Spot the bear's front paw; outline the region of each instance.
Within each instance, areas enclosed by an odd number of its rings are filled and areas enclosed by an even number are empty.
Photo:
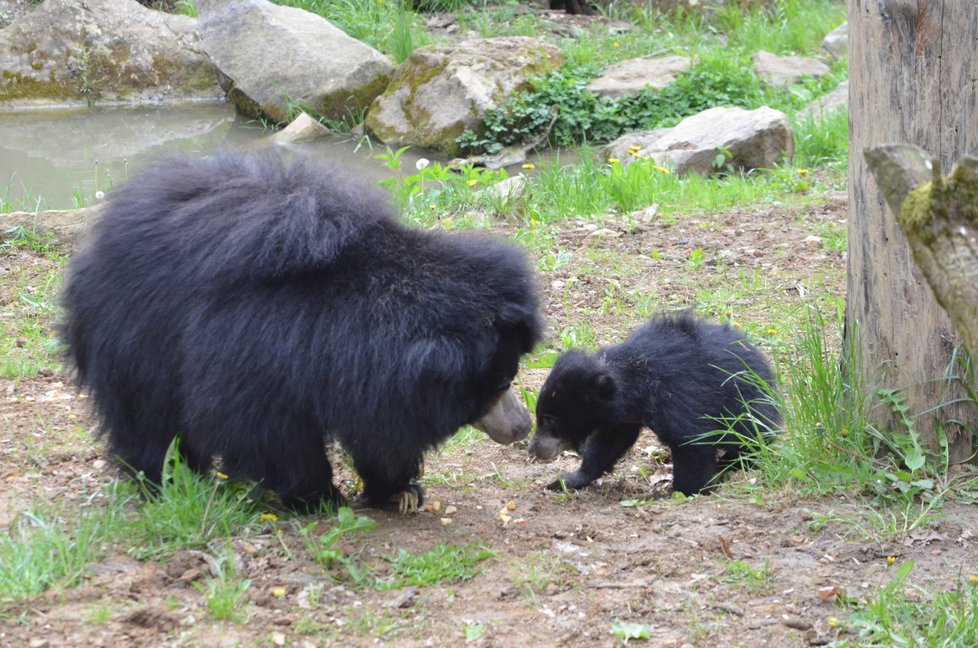
[[[565,490],[578,490],[585,487],[590,484],[592,480],[582,475],[578,472],[572,473],[561,473],[557,480],[548,484],[547,489],[554,490],[560,491]]]
[[[397,504],[397,509],[402,515],[418,512],[424,500],[424,491],[418,484],[409,484],[407,488],[394,496],[394,500]]]

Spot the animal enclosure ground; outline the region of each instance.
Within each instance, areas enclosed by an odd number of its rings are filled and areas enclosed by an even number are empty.
[[[55,587],[29,600],[0,603],[0,646],[344,646],[394,642],[399,646],[587,646],[619,644],[613,629],[648,633],[647,646],[801,646],[858,638],[835,594],[857,599],[878,592],[902,562],[914,561],[914,581],[933,591],[954,588],[974,570],[978,507],[948,499],[938,520],[906,534],[882,532],[861,500],[844,497],[809,499],[747,486],[756,475],[734,474],[716,495],[680,501],[661,497],[671,474],[652,435],[646,431],[613,474],[579,494],[552,493],[543,488],[558,472],[575,468],[579,459],[566,455],[552,465],[529,462],[525,442],[506,448],[469,433],[426,458],[424,483],[432,510],[407,516],[364,510],[378,527],[340,538],[338,546],[349,562],[387,583],[402,551],[415,556],[444,544],[454,548],[479,545],[493,552],[470,578],[384,589],[355,582],[339,561],[328,571],[312,559],[301,532],[315,522],[314,534],[326,531],[336,518],[288,517],[249,525],[244,532],[206,547],[183,549],[162,559],[138,559],[139,547],[114,542],[74,587]],[[617,341],[642,320],[643,311],[691,306],[742,324],[781,365],[792,362],[791,342],[811,303],[831,304],[845,293],[845,261],[832,236],[845,226],[845,195],[840,193],[813,207],[772,206],[666,220],[650,212],[629,222],[562,222],[555,230],[551,254],[537,253],[551,347],[566,339],[592,338],[597,343]],[[44,366],[36,378],[0,381],[0,530],[23,521],[30,512],[53,506],[68,516],[105,503],[105,487],[115,478],[92,431],[87,401],[76,393],[67,370]],[[11,346],[30,348],[29,324],[49,329],[54,317],[36,304],[53,296],[49,282],[61,260],[15,247],[0,254],[0,315]],[[217,567],[213,556],[233,554],[237,575],[249,581],[234,621],[217,621],[207,604],[206,585]],[[518,376],[524,387],[540,388],[547,370],[530,368]],[[349,472],[340,469],[337,482],[347,494],[354,488]]]

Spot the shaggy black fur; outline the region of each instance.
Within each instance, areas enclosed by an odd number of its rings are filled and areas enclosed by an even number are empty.
[[[424,452],[487,413],[516,374],[519,360],[540,338],[542,329],[534,281],[522,252],[487,236],[441,234],[410,229],[397,222],[378,189],[341,175],[335,169],[272,152],[219,155],[211,159],[166,158],[114,191],[87,247],[72,259],[66,282],[64,336],[82,384],[90,390],[111,451],[127,469],[158,483],[166,450],[177,435],[185,458],[198,471],[207,471],[219,454],[223,472],[259,481],[292,507],[305,508],[341,501],[323,445],[335,438],[351,455],[370,506],[389,508],[391,497],[407,490],[422,495],[414,483]]]
[[[757,438],[758,430],[769,430],[780,421],[779,413],[757,378],[773,387],[772,371],[760,352],[732,327],[702,321],[688,314],[657,317],[636,331],[625,342],[590,353],[571,351],[561,354],[542,388],[537,405],[537,430],[529,451],[540,459],[552,459],[561,449],[572,448],[584,456],[580,469],[562,478],[568,488],[582,488],[612,469],[617,460],[634,444],[643,426],[651,428],[662,442],[670,446],[674,468],[674,489],[688,495],[701,492],[718,474],[717,450],[724,451],[723,463],[735,460],[742,449],[741,439]],[[733,433],[716,431],[725,427],[718,419],[732,422]]]

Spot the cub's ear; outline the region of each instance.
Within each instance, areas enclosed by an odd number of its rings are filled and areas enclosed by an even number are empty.
[[[617,394],[617,386],[614,377],[608,373],[600,372],[592,378],[590,392],[593,396],[595,400],[610,400]]]

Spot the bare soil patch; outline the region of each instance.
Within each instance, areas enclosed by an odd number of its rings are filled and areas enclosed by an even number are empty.
[[[183,551],[164,561],[136,560],[125,546],[112,547],[79,586],[0,606],[0,646],[153,646],[368,645],[439,646],[464,644],[466,626],[482,626],[482,635],[467,642],[477,646],[614,646],[611,628],[616,620],[647,624],[653,646],[803,646],[828,642],[845,630],[830,627],[829,617],[845,618],[845,611],[818,596],[820,589],[838,587],[854,598],[873,591],[890,576],[886,556],[915,561],[915,576],[933,580],[934,587],[951,587],[973,561],[978,508],[949,503],[940,522],[907,536],[881,539],[844,520],[860,510],[855,499],[801,500],[787,492],[741,497],[736,482],[755,478],[749,474],[734,474],[716,495],[679,501],[665,497],[670,469],[647,432],[612,474],[582,493],[563,495],[543,488],[559,471],[573,469],[580,459],[568,455],[549,465],[529,462],[525,443],[506,448],[487,441],[455,444],[426,458],[427,500],[439,508],[407,516],[364,510],[379,527],[341,541],[344,551],[382,576],[398,551],[422,552],[441,544],[481,543],[496,553],[471,580],[380,591],[354,585],[339,568],[327,573],[310,559],[298,532],[316,518],[284,518],[231,541],[241,574],[250,580],[242,624],[213,620],[195,584],[209,576],[208,551]],[[670,225],[657,218],[562,224],[556,232],[554,249],[565,261],[540,273],[552,335],[586,322],[602,342],[618,341],[640,322],[643,295],[658,309],[689,306],[744,276],[757,276],[758,293],[716,305],[745,326],[767,327],[771,303],[797,302],[799,309],[815,295],[842,296],[845,274],[843,253],[811,240],[845,219],[845,196],[837,194],[818,207],[739,209],[713,216],[685,217]],[[99,504],[101,489],[115,477],[93,435],[86,401],[73,390],[70,373],[61,370],[19,382],[0,380],[0,529],[37,504],[55,502],[68,511]],[[1,258],[0,312],[8,319],[20,306],[24,277],[41,276],[58,262],[26,251],[10,251]],[[526,387],[539,388],[547,370],[525,370],[520,377]],[[689,259],[693,250],[702,249],[702,264],[692,268]],[[622,506],[621,501],[659,498],[641,506]],[[354,486],[341,470],[341,488],[349,494]]]

